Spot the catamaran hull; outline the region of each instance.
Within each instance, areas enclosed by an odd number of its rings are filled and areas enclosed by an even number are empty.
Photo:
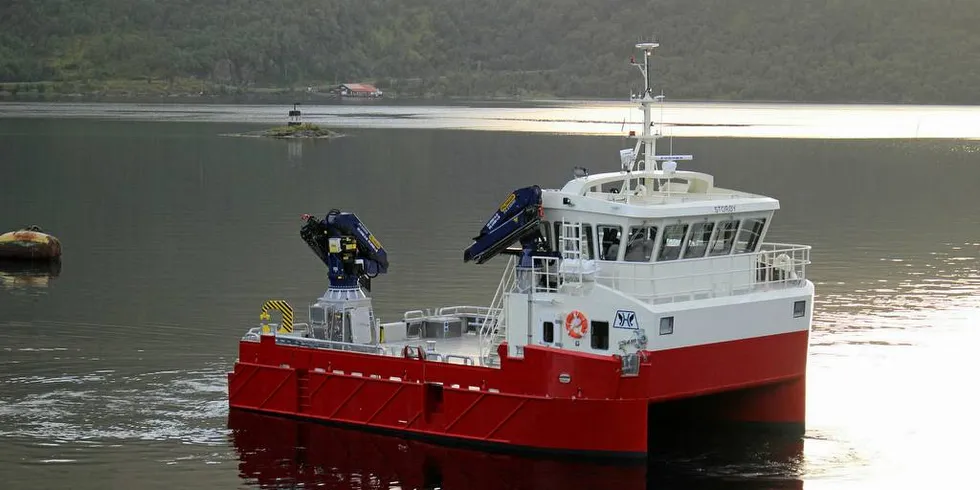
[[[276,344],[274,335],[263,336],[259,342],[241,341],[239,361],[228,375],[230,407],[356,427],[442,442],[521,452],[578,453],[617,458],[644,458],[658,425],[671,425],[683,420],[696,422],[729,421],[775,424],[801,431],[805,417],[805,376],[808,330],[762,337],[647,353],[636,376],[623,376],[616,358],[526,345],[523,358],[506,357],[506,345],[502,346],[500,369]]]

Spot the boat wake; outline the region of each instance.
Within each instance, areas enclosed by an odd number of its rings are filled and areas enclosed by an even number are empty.
[[[80,442],[111,442],[115,440],[168,441],[197,444],[220,445],[227,443],[225,424],[227,413],[225,370],[223,366],[212,365],[198,370],[166,370],[124,375],[113,370],[99,370],[84,374],[10,377],[2,381],[7,396],[0,401],[0,436],[57,443]]]

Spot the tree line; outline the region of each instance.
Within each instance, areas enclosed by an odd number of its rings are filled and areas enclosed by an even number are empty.
[[[0,3],[0,81],[15,89],[38,91],[38,82],[73,82],[85,87],[100,87],[113,80],[158,80],[191,90],[197,81],[246,91],[264,87],[307,87],[354,81],[374,82],[394,93],[412,96],[533,96],[623,98],[640,86],[636,70],[626,64],[637,40],[656,40],[663,44],[653,66],[671,98],[692,99],[928,103],[976,103],[980,84],[980,1],[963,0],[377,0],[8,0]]]

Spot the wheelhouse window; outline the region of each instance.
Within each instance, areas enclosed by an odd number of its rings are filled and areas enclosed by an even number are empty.
[[[654,250],[657,231],[657,227],[630,227],[626,247],[624,260],[630,262],[649,262]]]
[[[612,225],[599,225],[597,228],[601,253],[600,260],[613,261],[617,260],[620,246],[622,229],[620,226]]]
[[[712,256],[727,255],[731,250],[734,243],[739,221],[735,220],[726,220],[718,223],[717,230],[715,234],[714,239],[709,249],[708,255]]]
[[[700,258],[704,256],[710,240],[714,226],[714,222],[703,222],[692,225],[686,248],[684,254],[684,259],[695,258]]]
[[[594,256],[594,244],[591,224],[583,224],[581,226],[581,232],[584,236],[584,248],[582,247],[583,241],[581,236],[575,237],[563,245],[570,250],[579,250],[582,255],[582,259],[591,260]],[[555,222],[553,227],[555,240],[554,251],[562,252],[564,232],[563,222]],[[573,239],[578,237],[578,241]]]
[[[541,235],[549,245],[550,249],[553,251],[557,250],[559,245],[556,239],[555,241],[555,235],[552,235],[550,223],[547,221],[541,221],[539,225],[539,231]]]
[[[763,218],[745,219],[737,237],[735,247],[735,254],[752,252],[756,249],[767,219]]]
[[[658,260],[661,261],[674,260],[679,258],[689,224],[675,224],[664,227],[664,229]]]

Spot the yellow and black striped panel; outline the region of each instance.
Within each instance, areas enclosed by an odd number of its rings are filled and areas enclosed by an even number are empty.
[[[270,309],[275,310],[280,312],[282,316],[282,324],[278,331],[282,333],[292,333],[294,317],[293,310],[287,302],[283,300],[269,300],[262,306],[262,313],[267,313]]]

